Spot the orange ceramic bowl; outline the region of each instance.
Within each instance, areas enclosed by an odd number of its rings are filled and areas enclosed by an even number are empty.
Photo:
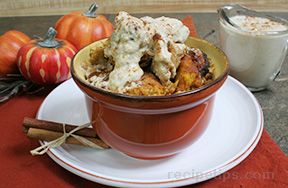
[[[205,130],[208,125],[211,118],[214,98],[216,92],[223,84],[228,74],[228,61],[224,53],[219,49],[206,41],[196,38],[189,38],[185,43],[189,46],[199,48],[207,54],[210,59],[215,65],[215,75],[216,79],[212,82],[198,89],[183,93],[166,96],[130,96],[106,91],[93,86],[84,80],[85,71],[81,66],[89,61],[89,54],[91,49],[96,48],[103,48],[103,44],[108,39],[104,39],[91,44],[82,49],[77,53],[72,61],[71,70],[73,79],[82,91],[93,101],[92,110],[92,116],[93,126],[102,140],[113,148],[130,156],[143,159],[156,159],[171,156],[183,150],[197,140]]]

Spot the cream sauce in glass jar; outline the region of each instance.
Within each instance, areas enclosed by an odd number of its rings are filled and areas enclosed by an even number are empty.
[[[288,30],[288,22],[283,19],[269,16],[246,8],[236,4],[232,5],[228,5],[221,7],[218,11],[220,19],[220,43],[221,47],[228,57],[230,64],[231,75],[240,81],[252,91],[259,91],[265,89],[270,82],[276,77],[279,72],[286,55],[287,50]]]

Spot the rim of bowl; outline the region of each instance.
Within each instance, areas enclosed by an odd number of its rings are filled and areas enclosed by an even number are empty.
[[[99,88],[96,87],[91,85],[85,81],[80,78],[76,73],[74,65],[74,60],[77,55],[85,48],[87,48],[91,45],[100,41],[96,41],[80,49],[74,56],[71,61],[71,72],[72,78],[78,81],[82,86],[87,87],[92,90],[98,93],[116,98],[128,99],[140,101],[147,100],[155,100],[168,99],[186,96],[199,93],[200,92],[216,84],[224,79],[228,75],[229,71],[229,66],[228,59],[225,53],[219,48],[213,44],[205,40],[193,37],[188,37],[194,39],[192,40],[197,40],[216,49],[220,54],[222,54],[225,60],[226,67],[224,71],[217,78],[211,82],[200,87],[196,89],[189,91],[175,94],[162,96],[139,96],[129,95],[118,93],[116,93]],[[100,39],[103,40],[105,39]]]

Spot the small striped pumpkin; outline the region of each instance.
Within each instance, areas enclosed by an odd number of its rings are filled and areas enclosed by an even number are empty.
[[[19,51],[17,55],[18,63],[18,67],[21,73],[26,79],[38,84],[54,84],[59,83],[70,78],[70,63],[77,50],[74,46],[65,40],[61,40],[55,39],[56,34],[56,30],[51,27],[48,31],[44,39],[37,40],[33,40],[27,44],[22,47]]]

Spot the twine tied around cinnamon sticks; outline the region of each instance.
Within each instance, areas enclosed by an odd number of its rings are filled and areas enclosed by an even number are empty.
[[[99,146],[88,140],[83,137],[76,135],[72,134],[75,132],[91,125],[91,123],[87,123],[77,127],[71,131],[67,133],[65,129],[65,125],[63,122],[63,135],[57,139],[49,142],[35,149],[30,151],[30,152],[33,156],[36,155],[42,155],[44,154],[51,148],[57,147],[63,144],[69,136],[71,136],[73,137],[83,144],[93,148],[104,149]]]
[[[91,123],[87,123],[80,126],[69,125],[61,123],[52,122],[41,120],[34,119],[25,117],[23,123],[24,131],[29,138],[34,138],[48,142],[41,146],[35,149],[30,151],[32,155],[41,155],[47,152],[51,148],[57,147],[63,144],[63,143],[74,144],[95,148],[100,149],[106,149],[111,148],[101,140],[93,129],[88,127],[92,124]]]

